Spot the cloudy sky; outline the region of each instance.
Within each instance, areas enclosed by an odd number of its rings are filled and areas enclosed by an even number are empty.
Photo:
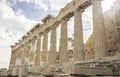
[[[0,0],[0,68],[6,67],[8,68],[10,57],[11,53],[10,55],[11,50],[10,49],[10,45],[14,44],[19,39],[35,25],[36,23],[41,22],[40,20],[48,14],[53,14],[55,16],[57,15],[60,9],[60,8],[64,7],[67,3],[71,1],[72,0]],[[90,34],[92,30],[86,30],[90,28],[89,24],[90,25],[92,21],[90,20],[92,16],[91,11],[91,7],[84,11],[86,12],[83,15],[83,21],[85,26],[84,29],[84,33],[86,34],[85,39],[87,39],[87,36],[90,35]],[[103,3],[103,10],[104,12],[110,8],[112,4],[115,0],[104,0]],[[70,32],[72,27],[69,27]],[[72,23],[72,18],[71,21]],[[70,34],[72,33],[68,33]],[[108,1],[110,2],[107,2]]]

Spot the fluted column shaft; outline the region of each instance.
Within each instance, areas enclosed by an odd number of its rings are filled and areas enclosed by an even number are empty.
[[[42,61],[43,63],[41,64],[47,64],[48,56],[48,32],[45,31],[43,34],[43,44],[42,51],[43,49],[42,54]]]
[[[29,65],[29,61],[30,55],[29,57],[30,53],[30,44],[31,43],[27,42],[26,47],[26,53],[27,63],[26,61],[27,65]]]
[[[9,69],[12,70],[14,66],[15,62],[15,55],[12,50],[11,56]]]
[[[11,53],[10,63],[9,68],[11,70],[13,66],[13,53]]]
[[[95,55],[95,59],[101,59],[101,57],[108,55],[106,54],[107,52],[107,43],[105,30],[104,23],[103,15],[102,10],[101,1],[103,0],[93,0],[92,4],[93,18],[93,28],[94,42]]]
[[[22,57],[21,55],[22,59],[21,62],[23,66],[25,63],[25,54],[26,50],[25,52],[25,46],[22,46],[21,52],[22,50]]]
[[[24,52],[25,55],[24,56],[25,61],[24,65],[25,65],[29,64],[27,62],[27,44],[24,44],[25,49]]]
[[[16,59],[16,53],[14,51],[13,62],[14,66],[15,65]]]
[[[34,37],[31,42],[31,48],[30,52],[31,50],[30,55],[30,65],[34,65],[34,60],[35,52],[34,54],[35,50],[35,45],[36,39]]]
[[[37,45],[36,54],[34,62],[35,61],[34,65],[35,63],[35,66],[39,66],[40,65],[41,55],[41,36],[40,34],[37,38],[37,43],[36,47]]]
[[[120,0],[116,0],[115,3],[114,10],[115,14],[114,12],[115,16],[115,20],[116,24],[115,22],[116,29],[116,33],[117,41],[116,39],[117,47],[117,53],[116,54],[119,58],[120,54],[120,39],[119,41],[120,37],[120,29],[119,31],[120,25]]]
[[[50,65],[51,64],[55,64],[56,60],[56,28],[54,27],[52,27],[51,32],[51,40],[50,47],[49,60]]]
[[[68,62],[69,61],[68,54],[68,44],[67,39],[68,41],[67,32],[67,18],[66,20],[65,18],[61,20],[61,30],[60,43],[59,51],[60,55],[60,61],[61,63]]]
[[[76,9],[74,12],[74,61],[76,62],[77,61],[84,60],[84,48],[83,37],[83,33],[82,20],[82,14],[83,10],[81,9]]]
[[[27,65],[31,64],[30,63],[30,55],[31,51],[30,53],[31,49],[30,51],[31,47],[31,43],[30,39],[27,43],[26,55],[27,61]]]

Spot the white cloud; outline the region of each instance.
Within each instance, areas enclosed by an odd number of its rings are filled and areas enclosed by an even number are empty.
[[[18,0],[19,2],[23,2],[32,3],[32,6],[35,8],[41,10],[39,9],[44,9],[42,10],[47,11],[48,10],[48,6],[45,4],[45,0]]]
[[[25,15],[24,14],[23,10],[19,8],[15,13],[17,16],[21,15]]]
[[[3,3],[1,0],[0,5],[1,5],[0,8],[0,57],[1,55],[0,62],[0,68],[4,67],[8,67],[9,63],[10,55],[10,51],[11,53],[9,45],[14,44],[19,38],[20,40],[20,37],[28,31],[29,31],[30,28],[34,26],[37,22],[33,20],[27,19],[23,14],[22,10],[20,9],[18,9],[15,13],[10,6],[4,1]]]
[[[50,4],[50,9],[48,10],[54,10],[59,11],[60,9],[60,8],[64,7],[67,3],[71,1],[72,0],[59,0],[61,1],[55,0],[18,0],[19,2],[23,2],[32,3],[32,6],[37,9],[44,9],[42,10],[47,11],[49,7]]]
[[[67,3],[71,1],[72,0],[63,0],[57,1],[59,0],[49,0],[50,6],[51,6],[51,10],[59,10],[64,7]]]

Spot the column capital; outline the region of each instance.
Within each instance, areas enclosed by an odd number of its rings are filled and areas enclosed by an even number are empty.
[[[28,42],[27,40],[26,45],[29,45],[29,41]]]
[[[42,34],[38,34],[37,39],[41,38]]]
[[[51,30],[47,29],[43,32],[43,35],[48,33],[48,32]]]
[[[75,12],[73,13],[78,12],[84,12],[84,9],[81,7],[79,7],[73,11]]]
[[[43,34],[43,32],[41,32],[37,35],[40,36],[44,35]]]
[[[65,22],[69,21],[70,18],[66,17],[65,17],[61,19],[61,22]]]
[[[35,40],[33,37],[31,40],[31,42],[32,44]]]
[[[33,37],[32,40],[33,43],[35,41],[37,37]]]
[[[32,40],[30,39],[29,38],[28,43],[31,43]]]
[[[51,30],[53,30],[57,28],[56,24],[55,26],[54,24],[51,28]]]
[[[38,36],[40,36],[44,33],[39,33]]]
[[[32,37],[35,39],[38,37],[36,36]]]

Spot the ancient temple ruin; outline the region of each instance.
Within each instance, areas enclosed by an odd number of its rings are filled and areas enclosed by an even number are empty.
[[[10,75],[22,77],[30,77],[43,76],[48,77],[46,76],[59,77],[68,77],[66,76],[73,77],[92,77],[97,75],[106,76],[120,75],[120,23],[120,0],[116,0],[111,9],[106,12],[103,15],[101,4],[102,0],[72,0],[72,1],[65,6],[65,7],[60,10],[59,14],[55,17],[49,14],[42,20],[43,24],[38,23],[38,24],[22,37],[22,39],[17,43],[14,44],[16,45],[11,45],[12,52],[9,69]],[[92,6],[93,22],[93,33],[89,38],[85,44],[83,42],[83,29],[82,18],[82,14],[87,7],[90,7],[88,6]],[[68,38],[67,27],[68,27],[67,23],[71,17],[74,17],[74,38]],[[57,51],[56,46],[57,48],[56,40],[57,32],[56,34],[57,29],[60,25],[61,27],[60,42],[59,47],[59,51]],[[50,49],[48,52],[48,33],[51,33],[50,40]],[[73,48],[69,50],[68,47],[68,42],[72,42],[73,46]]]

